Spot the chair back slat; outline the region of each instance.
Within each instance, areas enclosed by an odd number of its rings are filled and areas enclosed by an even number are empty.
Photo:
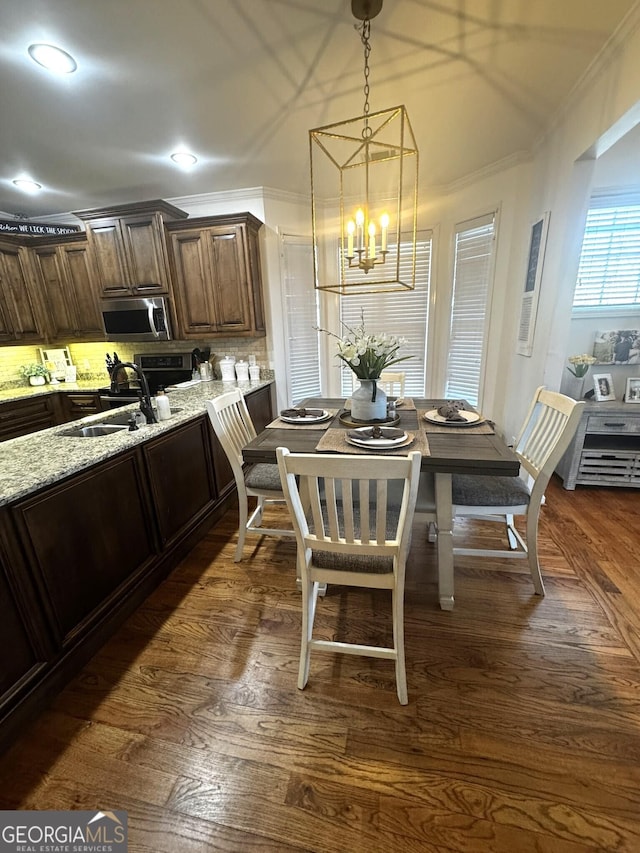
[[[278,458],[285,495],[295,516],[294,525],[299,536],[298,548],[350,553],[397,555],[406,552],[410,530],[405,524],[409,508],[413,514],[419,479],[420,453],[412,452],[408,458],[397,457],[341,456],[338,465],[335,460],[313,454],[290,454],[286,448],[278,448]],[[301,494],[308,496],[308,510],[305,516]],[[399,481],[400,490],[389,488],[389,481]],[[372,478],[372,471],[379,475]]]
[[[516,444],[516,452],[524,469],[535,479],[542,475],[546,483],[573,436],[584,405],[556,392],[547,391],[541,386],[536,393],[523,428]]]
[[[244,397],[240,391],[236,389],[206,402],[207,409],[216,435],[230,461],[242,466],[242,448],[256,436],[256,431],[248,411]]]

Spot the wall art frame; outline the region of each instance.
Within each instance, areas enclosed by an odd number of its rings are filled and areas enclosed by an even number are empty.
[[[532,224],[531,229],[528,258],[521,307],[516,350],[518,354],[530,357],[532,353],[540,291],[550,216],[550,211],[546,211],[539,219]]]

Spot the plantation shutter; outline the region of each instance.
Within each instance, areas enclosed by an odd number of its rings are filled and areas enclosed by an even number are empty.
[[[493,265],[495,213],[461,223],[455,228],[455,247],[453,293],[448,360],[445,393],[448,398],[464,398],[474,405],[478,404],[484,361],[491,277]]]
[[[286,326],[289,394],[290,402],[294,404],[309,396],[321,396],[320,358],[318,333],[314,330],[318,325],[318,315],[317,292],[314,288],[313,271],[312,240],[308,237],[288,235],[282,235],[282,244],[284,309]]]
[[[409,395],[424,396],[427,328],[431,261],[431,232],[421,232],[418,236],[416,259],[415,289],[411,291],[346,295],[340,296],[340,318],[343,325],[353,328],[360,324],[363,311],[367,333],[385,333],[406,338],[408,343],[402,345],[399,355],[413,357],[392,366],[388,369],[406,371],[405,393]],[[405,281],[410,275],[411,257],[408,244],[402,244],[400,256],[400,278]],[[349,396],[352,391],[351,371],[346,368],[342,372],[342,395]]]
[[[619,307],[638,306],[640,302],[640,189],[614,193],[592,196],[587,217],[573,305],[578,308]]]

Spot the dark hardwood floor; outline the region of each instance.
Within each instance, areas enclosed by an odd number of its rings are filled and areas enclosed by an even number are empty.
[[[231,511],[1,759],[0,764],[0,809],[127,809],[131,853],[188,853],[192,851],[358,853],[585,853],[593,851],[640,851],[640,491],[583,488],[567,493],[553,480],[542,514],[540,538],[547,597],[535,598],[524,562],[457,560],[455,611],[446,614],[437,607],[434,549],[419,526],[415,526],[406,592],[406,651],[410,705],[401,707],[396,697],[392,662],[346,656],[312,656],[310,682],[304,693],[296,689],[300,623],[293,542],[264,539],[254,552],[251,540],[241,564],[233,564],[236,515]],[[330,592],[319,606],[322,630],[366,642],[387,641],[390,628],[389,600],[384,592]],[[458,529],[467,540],[489,540],[488,526],[469,522]]]

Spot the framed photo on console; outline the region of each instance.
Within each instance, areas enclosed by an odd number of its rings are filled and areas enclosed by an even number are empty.
[[[608,401],[614,401],[616,398],[611,374],[594,374],[593,376],[595,400],[599,402]]]
[[[640,404],[640,377],[628,377],[626,383],[625,402]]]

